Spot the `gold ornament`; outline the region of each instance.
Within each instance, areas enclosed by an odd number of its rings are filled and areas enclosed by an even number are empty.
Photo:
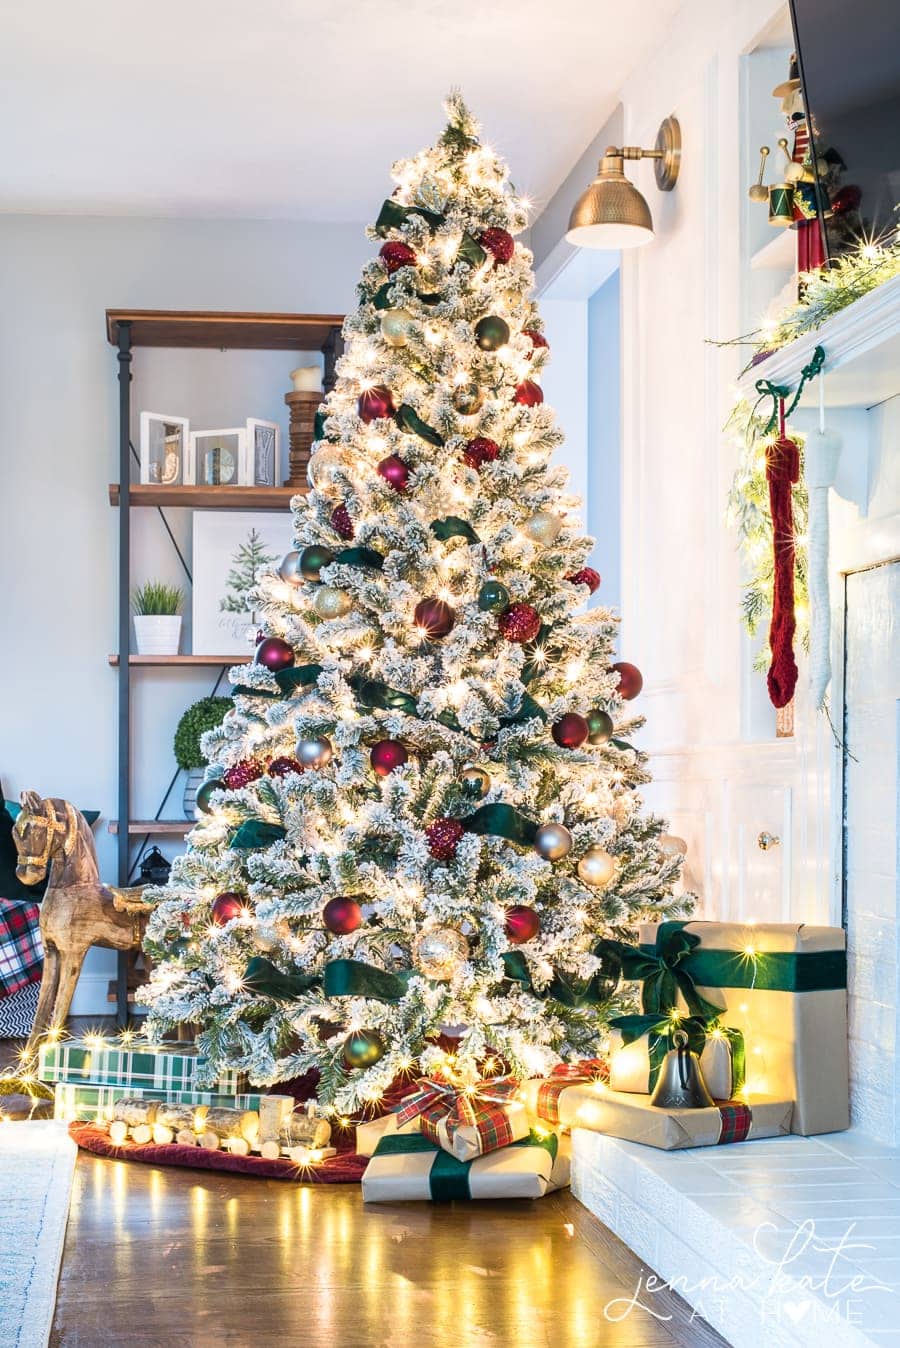
[[[480,409],[484,400],[484,394],[478,384],[470,380],[459,385],[454,389],[451,399],[454,409],[462,415],[467,416],[475,415]]]
[[[467,958],[469,953],[468,941],[462,932],[450,926],[438,926],[421,933],[413,941],[412,952],[415,965],[425,976],[436,981],[447,981],[453,977]]]
[[[553,861],[561,860],[570,853],[572,845],[572,837],[570,832],[562,823],[552,822],[543,825],[538,828],[535,837],[534,846],[539,855],[546,860]]]
[[[549,547],[557,538],[562,527],[562,520],[556,515],[548,511],[539,511],[524,522],[523,531],[530,540],[544,547]]]
[[[337,481],[338,474],[347,474],[350,466],[341,449],[335,446],[323,444],[311,456],[307,470],[307,476],[310,487],[326,497],[340,495],[343,489]]]
[[[617,860],[600,846],[596,846],[589,849],[577,863],[577,874],[584,883],[592,887],[603,888],[607,887],[616,876],[618,865]]]
[[[409,325],[413,318],[412,314],[403,309],[390,309],[383,314],[380,325],[382,335],[387,343],[393,348],[401,348],[407,345],[409,334]]]
[[[352,606],[352,599],[347,593],[335,587],[323,586],[317,591],[313,605],[316,613],[324,619],[335,619],[345,616],[350,610]]]
[[[477,799],[485,796],[491,788],[491,779],[486,770],[474,764],[467,764],[460,773],[459,780],[466,794]]]
[[[634,810],[634,804],[630,793],[615,797],[611,809],[612,817],[620,828],[626,826],[631,820]]]
[[[302,739],[298,740],[295,749],[295,756],[305,769],[316,769],[325,766],[331,759],[333,752],[333,747],[330,741],[325,737],[314,737],[316,738]]]
[[[664,834],[659,837],[658,844],[660,849],[664,855],[671,857],[687,854],[688,848],[687,842],[682,838],[676,835]]]

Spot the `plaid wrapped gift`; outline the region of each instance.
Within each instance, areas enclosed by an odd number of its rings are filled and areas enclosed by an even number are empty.
[[[143,1087],[122,1088],[115,1086],[87,1083],[57,1082],[54,1087],[54,1118],[69,1121],[103,1122],[109,1119],[114,1102],[126,1096],[169,1104],[231,1108],[259,1112],[261,1099],[269,1098],[259,1093],[226,1094],[198,1091],[169,1091]]]
[[[551,1133],[540,1136],[534,1133],[499,1150],[463,1163],[425,1137],[417,1134],[387,1136],[380,1140],[362,1178],[362,1194],[364,1202],[437,1201],[519,1198],[535,1199],[567,1183],[568,1159],[560,1155],[559,1140]]]
[[[126,1045],[101,1039],[85,1038],[43,1044],[40,1050],[38,1076],[47,1083],[64,1082],[117,1086],[134,1093],[134,1088],[145,1087],[160,1091],[193,1091],[207,1062],[199,1054],[195,1045],[177,1043]],[[228,1071],[220,1074],[215,1088],[218,1094],[237,1095],[247,1093],[248,1083],[244,1073]]]
[[[398,1130],[419,1117],[421,1134],[453,1155],[457,1160],[464,1162],[500,1149],[528,1136],[530,1127],[524,1103],[515,1099],[521,1084],[511,1077],[484,1080],[463,1091],[438,1077],[421,1079],[395,1110]]]
[[[531,1114],[553,1125],[565,1124],[570,1121],[563,1100],[564,1093],[573,1087],[597,1081],[606,1082],[609,1078],[609,1064],[604,1058],[593,1058],[558,1065],[547,1078],[529,1080],[523,1087],[525,1102]]]
[[[5,996],[18,991],[29,984],[40,980],[43,964],[43,947],[40,932],[40,909],[37,904],[26,900],[0,899],[0,996]]]
[[[652,1106],[648,1095],[616,1092],[602,1086],[575,1086],[565,1102],[570,1111],[577,1151],[577,1131],[585,1129],[664,1150],[721,1145],[790,1134],[794,1106],[792,1101],[747,1093],[739,1100],[717,1100],[712,1108],[674,1109]]]

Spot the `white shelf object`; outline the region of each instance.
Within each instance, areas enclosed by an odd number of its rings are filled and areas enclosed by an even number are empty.
[[[752,270],[777,270],[791,273],[795,271],[797,253],[796,232],[788,228],[779,228],[766,243],[751,256],[750,265]]]
[[[900,279],[899,275],[858,299],[830,318],[817,329],[798,338],[746,372],[741,381],[741,389],[749,398],[755,396],[755,382],[763,379],[795,389],[799,383],[801,370],[809,361],[817,345],[825,351],[824,373],[827,381],[827,400],[830,407],[871,407],[900,393]],[[800,406],[812,406],[818,402],[818,391],[814,380],[804,391]]]

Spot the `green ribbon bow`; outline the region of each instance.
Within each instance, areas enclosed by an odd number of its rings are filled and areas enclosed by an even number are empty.
[[[373,549],[360,546],[344,549],[335,554],[333,561],[336,564],[364,567],[381,570],[384,564],[384,556]]]
[[[658,932],[656,949],[652,952],[643,947],[633,947],[623,942],[602,938],[595,945],[593,954],[608,956],[620,963],[623,978],[641,981],[641,1003],[643,1013],[664,1016],[677,1009],[678,994],[681,993],[691,1015],[707,1019],[717,1019],[722,1009],[703,997],[697,990],[694,979],[684,966],[691,953],[701,943],[698,935],[677,929]]]
[[[675,1021],[670,1017],[661,1018],[652,1014],[630,1014],[610,1019],[609,1026],[621,1032],[623,1048],[646,1036],[648,1037],[649,1089],[653,1090],[667,1052],[674,1048],[673,1037],[676,1030],[683,1030],[688,1040],[688,1048],[699,1056],[703,1051],[708,1037],[715,1031],[731,1043],[732,1095],[736,1094],[744,1084],[746,1076],[746,1055],[743,1035],[739,1029],[722,1025],[717,1020],[708,1021],[698,1017],[683,1017]]]
[[[381,237],[385,237],[390,230],[399,228],[412,215],[420,215],[434,229],[444,221],[444,215],[418,205],[404,206],[390,197],[384,201],[375,224],[375,230]]]
[[[439,432],[425,422],[410,405],[404,403],[397,410],[395,417],[396,423],[401,430],[416,435],[435,447],[442,447],[445,441]]]
[[[286,837],[286,829],[281,825],[267,822],[257,819],[247,819],[240,825],[230,839],[229,846],[235,849],[258,849],[265,848]]]
[[[473,814],[463,818],[461,822],[467,831],[481,836],[490,835],[502,837],[512,842],[526,846],[533,845],[538,826],[511,806],[500,801],[479,807]]]
[[[786,385],[777,385],[766,379],[757,380],[755,386],[758,397],[753,409],[754,416],[758,407],[769,396],[772,400],[772,411],[763,433],[767,435],[774,429],[778,421],[779,402],[790,397],[791,389]],[[801,369],[801,378],[795,393],[784,414],[785,420],[794,412],[806,384],[819,375],[824,365],[825,353],[821,346],[816,346],[809,363]]]

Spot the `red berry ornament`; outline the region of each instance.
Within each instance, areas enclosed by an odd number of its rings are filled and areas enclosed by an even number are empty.
[[[551,730],[552,736],[557,745],[564,748],[571,749],[579,748],[588,738],[590,730],[587,720],[578,713],[567,713],[554,723]]]
[[[230,790],[237,790],[246,786],[259,778],[263,775],[263,766],[257,759],[243,760],[225,771],[223,775],[223,781],[226,788]]]
[[[244,908],[244,897],[234,892],[221,892],[213,901],[211,907],[211,915],[213,922],[222,927],[241,915]]]
[[[417,259],[415,251],[407,244],[401,241],[388,241],[382,247],[379,254],[389,275],[393,275],[396,271],[405,266],[415,266]]]
[[[336,897],[326,903],[323,910],[323,923],[330,932],[337,935],[348,935],[361,925],[363,918],[362,910],[358,902],[352,898],[344,897]]]
[[[534,381],[526,379],[517,386],[514,399],[517,404],[528,407],[532,407],[541,404],[544,399],[543,389]]]
[[[428,640],[437,640],[446,636],[452,629],[455,623],[455,610],[443,600],[435,598],[427,598],[418,603],[414,611],[415,624],[420,627]]]
[[[426,826],[425,831],[431,855],[437,860],[445,861],[450,860],[456,855],[457,847],[465,831],[459,820],[448,817],[441,817]]]
[[[345,505],[339,504],[333,510],[330,517],[331,525],[341,538],[348,541],[353,539],[355,531],[353,522]]]
[[[591,595],[597,590],[601,582],[601,575],[594,569],[589,567],[585,567],[575,573],[567,574],[566,579],[573,584],[582,584],[587,586]]]
[[[484,463],[494,462],[500,453],[499,446],[494,440],[486,437],[475,437],[467,442],[462,455],[465,464],[479,471]]]
[[[288,756],[278,756],[270,762],[266,770],[269,776],[275,778],[283,778],[291,774],[299,774],[304,772],[304,767],[296,758]]]
[[[620,677],[618,691],[622,698],[629,701],[637,697],[643,688],[643,678],[639,669],[633,664],[626,662],[618,662],[611,665],[611,670],[618,672]]]
[[[370,759],[373,770],[380,776],[387,776],[396,768],[400,767],[408,761],[409,754],[403,743],[394,739],[385,739],[374,744],[370,752]]]
[[[383,385],[376,385],[362,391],[358,400],[358,413],[361,419],[367,424],[379,419],[390,417],[394,415],[395,410],[390,389]]]
[[[536,330],[530,329],[524,329],[522,335],[531,341],[532,349],[531,356],[536,349],[549,349],[549,343],[544,335]]]
[[[403,494],[408,490],[409,472],[407,465],[396,455],[390,455],[378,463],[376,471],[397,493]]]
[[[273,637],[266,637],[257,646],[255,654],[255,663],[275,672],[292,667],[295,662],[295,652],[289,643],[279,638]]]
[[[534,640],[541,629],[541,618],[537,610],[527,603],[517,602],[510,605],[498,619],[498,624],[501,635],[508,641],[521,644]]]
[[[509,232],[501,228],[492,227],[483,231],[479,237],[478,241],[482,247],[494,257],[494,264],[509,262],[514,254],[515,244],[513,237]]]
[[[532,908],[525,905],[514,905],[506,910],[505,921],[505,931],[507,938],[511,944],[521,944],[534,938],[540,930],[540,919],[538,913]]]

